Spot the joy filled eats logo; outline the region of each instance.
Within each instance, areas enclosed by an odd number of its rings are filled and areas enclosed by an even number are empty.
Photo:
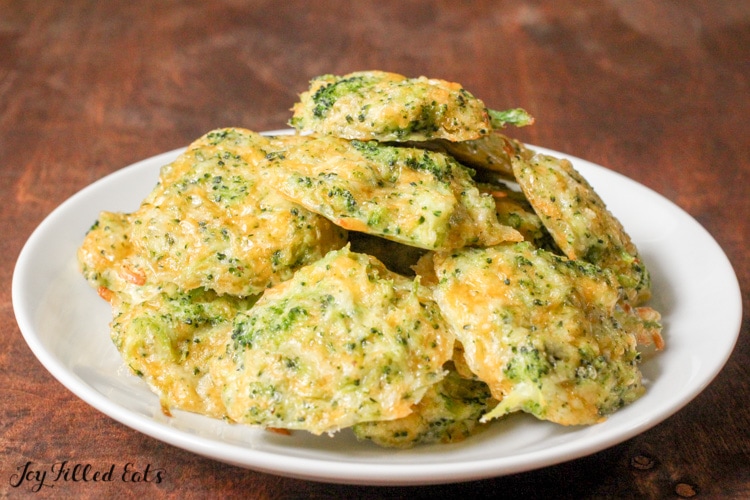
[[[72,463],[66,460],[54,464],[46,468],[31,461],[17,467],[17,472],[11,475],[9,482],[10,486],[16,488],[28,487],[32,492],[38,492],[44,488],[52,488],[56,485],[67,482],[100,483],[119,481],[126,483],[161,483],[165,477],[165,469],[155,468],[150,464],[140,467],[130,462],[120,466],[113,464],[99,468],[90,464]]]

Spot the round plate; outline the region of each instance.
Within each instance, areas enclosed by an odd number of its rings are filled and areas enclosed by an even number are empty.
[[[668,200],[636,182],[587,161],[541,148],[535,150],[570,159],[597,191],[633,238],[652,274],[654,288],[650,305],[662,313],[666,350],[646,354],[642,367],[647,393],[600,424],[588,427],[562,427],[520,413],[492,423],[489,429],[459,444],[418,446],[410,450],[390,450],[359,441],[347,430],[330,437],[298,432],[286,436],[178,411],[168,418],[162,412],[157,398],[140,379],[128,373],[109,337],[110,308],[85,281],[77,269],[76,252],[86,232],[102,210],[132,212],[155,185],[160,167],[172,161],[182,150],[171,151],[131,165],[100,180],[77,193],[52,212],[32,234],[20,254],[13,277],[12,298],[17,321],[29,347],[49,372],[81,399],[112,418],[144,434],[198,454],[238,466],[281,475],[328,482],[381,485],[408,485],[465,481],[520,472],[570,460],[607,448],[651,428],[683,407],[709,384],[726,362],[736,342],[741,322],[741,297],[736,276],[722,249],[696,221]]]

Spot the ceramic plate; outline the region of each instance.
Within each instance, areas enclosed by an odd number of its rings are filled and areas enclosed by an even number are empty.
[[[182,150],[155,156],[111,174],[77,193],[52,212],[31,235],[18,259],[13,278],[12,295],[17,321],[28,345],[47,370],[78,397],[110,417],[149,436],[212,459],[260,471],[318,481],[380,485],[408,485],[465,481],[526,471],[588,455],[631,438],[671,416],[702,391],[723,367],[737,340],[741,319],[741,296],[735,274],[722,249],[698,223],[674,204],[638,183],[588,161],[536,147],[541,152],[570,158],[578,170],[590,181],[633,238],[652,274],[654,286],[651,305],[662,313],[667,349],[657,354],[648,354],[642,365],[647,394],[596,426],[568,428],[540,421],[521,413],[493,423],[490,429],[458,444],[421,446],[405,451],[382,449],[370,443],[358,442],[348,430],[329,436],[316,437],[300,431],[286,436],[177,411],[170,419],[161,412],[159,402],[140,379],[128,373],[109,338],[110,307],[89,287],[77,270],[76,251],[88,229],[102,210],[133,212],[156,183],[159,168],[173,160]]]

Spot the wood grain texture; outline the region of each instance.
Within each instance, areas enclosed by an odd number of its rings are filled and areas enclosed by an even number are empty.
[[[76,398],[46,372],[24,343],[12,313],[10,283],[16,257],[32,230],[58,204],[96,179],[140,159],[183,146],[212,128],[231,125],[261,130],[285,128],[290,106],[314,75],[376,68],[458,81],[494,108],[522,106],[536,116],[538,124],[517,134],[519,139],[586,158],[622,173],[668,197],[697,219],[724,248],[745,291],[750,289],[748,176],[750,167],[750,3],[726,0],[399,1],[172,1],[152,2],[77,0],[34,2],[0,0],[0,170],[1,224],[0,355],[2,398],[0,409],[0,494],[33,494],[10,487],[10,477],[28,461],[47,466],[66,459],[104,469],[113,463],[166,468],[166,480],[159,483],[67,483],[41,495],[142,497],[361,498],[444,498],[510,495],[528,498],[663,498],[667,497],[750,498],[750,347],[747,292],[743,297],[744,313],[740,340],[726,367],[698,398],[654,429],[595,455],[528,473],[461,484],[403,488],[370,488],[305,482],[227,466],[153,440],[116,423]]]

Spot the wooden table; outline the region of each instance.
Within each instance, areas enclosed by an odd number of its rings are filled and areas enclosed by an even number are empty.
[[[224,465],[142,435],[96,411],[63,387],[42,367],[23,340],[12,310],[10,284],[16,258],[32,230],[61,202],[96,179],[148,156],[183,146],[212,128],[231,125],[266,131],[285,127],[291,105],[313,75],[379,69],[458,81],[494,108],[522,106],[536,116],[537,124],[516,134],[519,139],[586,158],[634,179],[676,203],[703,225],[726,251],[745,290],[750,289],[750,198],[747,187],[750,159],[750,3],[733,0],[609,0],[424,2],[408,1],[183,1],[152,2],[75,0],[36,2],[0,0],[0,169],[2,278],[0,353],[2,401],[0,408],[0,492],[33,496],[29,483],[13,488],[13,478],[28,461],[45,468],[63,460],[100,467],[130,463],[165,470],[162,482],[68,482],[41,490],[40,495],[101,497],[396,498],[445,498],[492,495],[535,497],[750,497],[750,334],[745,311],[739,341],[725,368],[704,392],[677,414],[643,434],[591,456],[534,471],[474,482],[416,487],[369,487],[306,482]]]

